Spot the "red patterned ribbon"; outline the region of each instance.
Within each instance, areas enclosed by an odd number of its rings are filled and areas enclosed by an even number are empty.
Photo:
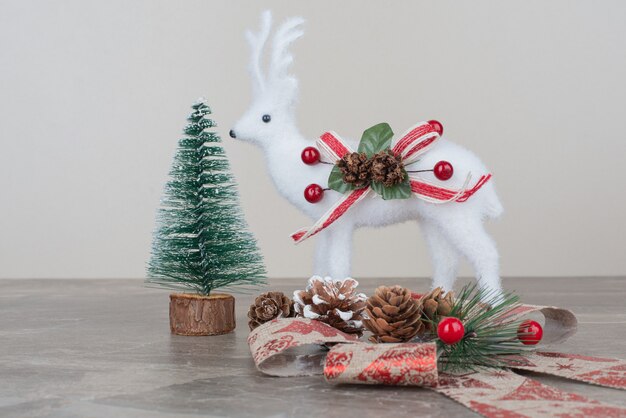
[[[436,344],[431,343],[377,344],[361,343],[355,344],[342,344],[334,346],[326,356],[324,375],[327,381],[334,383],[349,383],[422,386],[432,387],[436,386],[438,381]]]
[[[586,397],[554,388],[527,377],[521,376],[508,369],[495,369],[459,374],[437,374],[436,345],[431,343],[376,344],[358,342],[354,335],[349,335],[318,321],[304,318],[281,318],[264,324],[251,332],[248,341],[255,364],[263,373],[275,376],[294,376],[323,374],[329,383],[350,383],[425,386],[449,397],[478,413],[490,418],[509,417],[513,418],[558,416],[563,417],[626,417],[626,408],[601,403]],[[548,352],[537,352],[516,360],[511,368],[532,371],[618,389],[626,389],[626,361],[622,360]],[[571,311],[554,307],[524,305],[508,314],[520,319],[531,315],[543,315],[544,329],[543,343],[555,343],[563,341],[576,332],[577,320]],[[334,345],[330,351],[322,350],[322,345]]]
[[[533,305],[523,304],[514,309],[509,311],[503,315],[503,318],[508,318],[519,321],[532,315],[538,315],[542,317],[544,334],[541,341],[541,345],[562,343],[576,333],[578,322],[576,317],[572,311],[558,307]]]
[[[346,334],[324,323],[306,318],[282,318],[273,320],[258,327],[251,332],[248,337],[248,342],[255,364],[260,371],[273,376],[292,376],[322,374],[321,363],[327,352],[319,349],[322,344],[341,343],[353,343],[357,341],[357,336]],[[303,353],[303,349],[309,350]]]
[[[445,188],[420,178],[411,178],[410,183],[413,194],[420,199],[433,203],[444,203],[453,201],[462,202],[467,200],[491,178],[491,174],[482,175],[473,187],[468,188],[471,178],[469,173],[461,189],[456,190]],[[416,161],[420,156],[426,152],[439,140],[440,136],[428,122],[421,122],[410,129],[403,135],[391,149],[397,155],[402,157],[402,161],[406,165]],[[314,235],[332,224],[355,204],[367,196],[371,192],[372,188],[368,186],[353,191],[345,195],[334,205],[311,227],[301,229],[292,234],[292,238],[296,244]],[[345,154],[353,152],[335,132],[326,132],[317,140],[317,145],[326,161],[334,162],[342,158]]]
[[[518,418],[541,417],[583,418],[596,417],[601,418],[626,416],[626,408],[603,403],[575,393],[568,392],[549,386],[530,378],[519,375],[509,370],[490,370],[459,375],[442,374],[439,379],[439,385],[433,390],[451,398],[472,410],[488,418]]]
[[[596,357],[554,352],[537,352],[523,359],[523,362],[511,365],[512,368],[550,374],[591,384],[619,389],[626,389],[626,361],[618,359]]]

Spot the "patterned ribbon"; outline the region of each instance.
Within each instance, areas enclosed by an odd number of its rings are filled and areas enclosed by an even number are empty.
[[[497,418],[558,417],[568,418],[611,417],[626,417],[626,408],[603,403],[578,394],[564,391],[544,384],[536,380],[519,375],[509,370],[502,369],[455,375],[441,374],[437,388],[431,388],[437,392],[449,397],[485,417]],[[543,369],[542,373],[551,373]]]
[[[352,383],[434,387],[438,384],[437,355],[436,344],[430,343],[370,344],[366,343],[335,345],[326,356],[324,371],[324,375],[327,381],[333,383]]]
[[[492,369],[476,372],[453,374],[437,372],[436,347],[434,343],[373,344],[361,342],[353,335],[349,335],[318,321],[304,318],[280,318],[262,325],[249,333],[248,342],[256,367],[265,374],[276,376],[324,375],[329,383],[402,385],[427,387],[453,399],[478,413],[490,418],[509,417],[514,418],[560,416],[565,417],[626,417],[626,408],[601,403],[586,397],[554,388],[527,377],[519,375],[508,369]],[[618,389],[626,389],[626,361],[622,360],[549,352],[536,352],[510,363],[512,369],[528,370]],[[575,333],[578,321],[571,311],[554,307],[524,305],[508,314],[519,320],[533,315],[543,316],[544,332],[542,343],[557,343],[565,340]],[[325,347],[333,347],[328,351]]]
[[[619,389],[626,389],[626,361],[618,359],[604,358],[554,352],[538,352],[526,357],[522,363],[517,362],[512,368],[550,374],[568,379],[575,380],[591,384]]]
[[[431,203],[462,202],[467,200],[491,178],[491,174],[482,175],[473,187],[467,188],[472,178],[469,172],[463,186],[457,190],[445,188],[417,177],[410,177],[411,190],[416,197]],[[391,149],[397,155],[401,156],[403,163],[407,165],[418,160],[420,156],[426,152],[440,139],[439,135],[429,123],[421,122],[407,131]],[[311,227],[301,229],[292,234],[292,238],[296,244],[316,234],[330,225],[338,219],[353,206],[372,192],[371,187],[367,186],[350,192],[345,195],[337,202]],[[333,163],[352,151],[337,134],[331,131],[325,133],[318,139],[316,144],[320,150],[325,160]]]
[[[321,365],[328,351],[320,350],[321,345],[327,345],[339,343],[357,343],[357,336],[346,334],[322,322],[304,318],[281,318],[266,323],[254,329],[248,336],[248,343],[255,363],[258,369],[266,374],[274,376],[290,376],[313,375],[322,373]]]

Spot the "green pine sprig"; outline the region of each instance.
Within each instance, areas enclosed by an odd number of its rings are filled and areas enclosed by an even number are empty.
[[[254,237],[249,231],[241,210],[235,181],[230,172],[229,162],[221,145],[221,138],[212,130],[217,124],[210,118],[211,110],[203,99],[191,106],[193,110],[184,131],[185,136],[179,140],[178,148],[157,216],[157,227],[154,234],[151,257],[148,263],[148,284],[155,286],[207,295],[214,289],[235,286],[254,288],[265,281],[265,267]]]
[[[505,367],[523,355],[529,350],[518,338],[518,330],[521,322],[508,314],[520,305],[518,296],[510,293],[501,293],[480,288],[475,285],[468,285],[462,289],[456,299],[451,312],[449,316],[459,318],[463,323],[465,330],[464,338],[456,344],[448,345],[436,338],[441,368],[445,371],[451,371],[476,370],[487,367]],[[434,327],[436,331],[438,323],[442,318],[437,318]]]

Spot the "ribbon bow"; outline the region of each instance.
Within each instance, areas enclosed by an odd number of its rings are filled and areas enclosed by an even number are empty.
[[[415,196],[430,203],[465,202],[491,178],[491,174],[482,175],[473,187],[467,188],[472,178],[469,172],[463,186],[457,190],[445,188],[417,177],[410,177],[411,192]],[[429,122],[422,122],[407,131],[391,149],[396,156],[400,156],[405,166],[418,160],[421,155],[425,153],[440,139],[440,135]],[[292,239],[297,244],[314,235],[331,225],[353,206],[373,191],[370,185],[351,191],[346,194],[336,203],[311,227],[301,229],[291,235]],[[323,134],[315,143],[326,160],[335,162],[345,155],[353,152],[336,133],[330,131]]]

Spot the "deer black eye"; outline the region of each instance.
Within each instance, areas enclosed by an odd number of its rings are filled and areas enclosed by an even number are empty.
[[[262,121],[265,123],[269,123],[271,120],[271,116],[268,114],[266,114],[262,116]]]

